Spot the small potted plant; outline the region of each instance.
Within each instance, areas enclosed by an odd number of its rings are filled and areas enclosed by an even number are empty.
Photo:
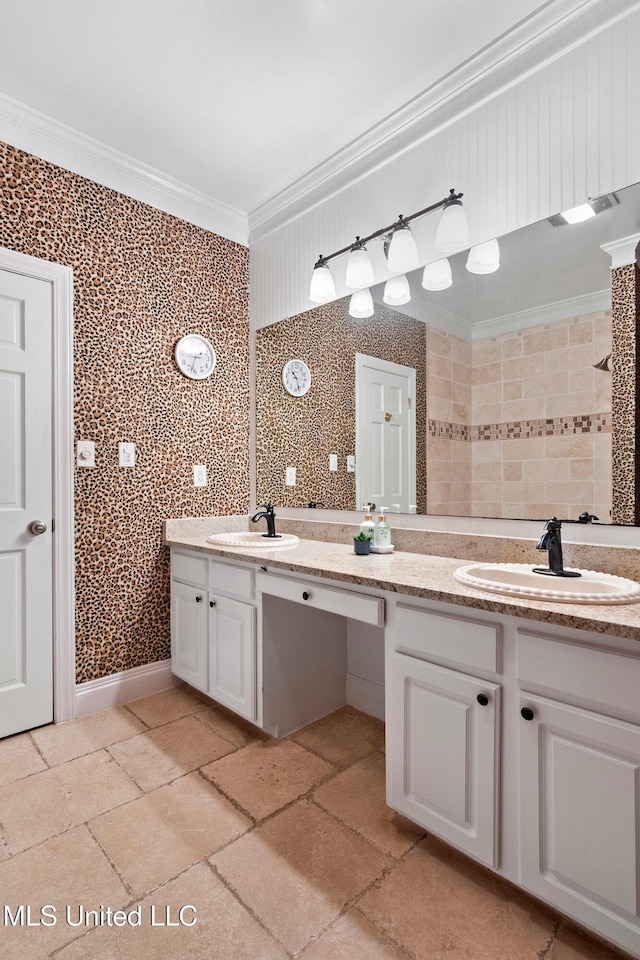
[[[364,532],[361,532],[353,538],[354,544],[354,552],[359,555],[368,555],[370,552],[372,537]]]

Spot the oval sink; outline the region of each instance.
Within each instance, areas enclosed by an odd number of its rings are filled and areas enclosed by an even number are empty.
[[[267,549],[292,547],[299,543],[298,535],[282,534],[276,539],[267,538],[258,532],[230,532],[226,533],[213,534],[207,538],[207,542],[229,547],[240,547],[252,549]]]
[[[580,569],[581,578],[552,577],[534,573],[531,565],[521,564],[477,563],[459,567],[453,575],[456,581],[476,589],[524,598],[570,603],[613,604],[640,602],[640,585],[634,581],[608,574]]]

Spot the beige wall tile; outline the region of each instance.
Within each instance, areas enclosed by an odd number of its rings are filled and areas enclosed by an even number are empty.
[[[503,359],[510,359],[522,356],[523,348],[522,335],[508,335],[502,342],[502,355]]]
[[[594,460],[591,458],[573,459],[569,461],[569,471],[570,479],[575,480],[592,480],[594,477]]]
[[[437,460],[429,459],[427,479],[429,484],[440,481],[450,481],[452,474],[451,460]]]
[[[451,419],[453,423],[471,424],[471,404],[468,402],[463,403],[453,402],[451,408]]]
[[[472,474],[474,483],[485,481],[500,481],[503,477],[502,463],[498,460],[481,462],[474,464]]]
[[[502,343],[497,339],[474,341],[472,344],[472,361],[474,367],[490,364],[499,364],[503,357],[502,348]]]
[[[490,382],[474,385],[472,391],[473,405],[479,407],[484,404],[500,403],[502,400],[502,383],[498,380]]]
[[[558,480],[565,480],[569,479],[569,460],[554,459],[552,463],[545,459],[522,460],[523,472],[523,479],[530,481],[538,481],[545,482],[551,478]]]
[[[504,481],[519,481],[523,479],[523,465],[522,461],[505,461],[502,466],[503,471],[502,475]]]
[[[531,437],[503,441],[504,460],[511,460],[543,459],[546,455],[545,450],[545,438]]]
[[[521,399],[523,396],[523,380],[512,380],[503,382],[503,401],[509,401]]]
[[[568,332],[566,324],[554,324],[548,329],[544,329],[534,332],[525,332],[523,336],[523,354],[526,356],[557,350],[568,345]]]
[[[477,481],[473,481],[473,500],[479,503],[489,503],[494,502],[498,503],[502,501],[502,482]]]
[[[564,394],[568,392],[568,378],[565,373],[561,372],[527,378],[523,380],[523,394],[524,398],[531,398],[546,397],[560,394]]]
[[[440,420],[444,422],[452,422],[452,405],[450,400],[445,400],[435,397],[429,398],[428,413],[430,419]]]
[[[549,437],[543,439],[544,449],[543,457],[551,458],[590,458],[593,454],[593,434],[574,434],[570,435]]]
[[[473,422],[476,424],[487,424],[503,422],[502,413],[502,403],[477,404],[477,408],[474,404]]]
[[[497,362],[478,366],[474,365],[472,372],[472,384],[474,385],[498,382],[501,383],[502,379],[502,363]]]
[[[495,461],[502,461],[503,455],[503,445],[504,441],[496,440],[483,440],[481,441],[475,441],[471,444],[472,450],[472,461],[474,464],[482,462]],[[510,456],[509,459],[516,459]]]
[[[485,502],[474,499],[472,502],[472,516],[491,518],[498,518],[502,516],[502,502]]]
[[[539,354],[535,355],[505,360],[503,363],[503,375],[505,380],[516,380],[532,377],[543,376],[545,369],[545,359],[543,355]]]
[[[451,357],[451,342],[449,337],[445,334],[433,328],[427,328],[427,355],[435,354],[449,358]]]
[[[451,355],[453,360],[457,363],[463,364],[470,367],[472,363],[472,345],[470,341],[456,336],[451,336]]]
[[[435,376],[429,377],[428,392],[429,401],[433,398],[437,398],[447,400],[451,400],[451,380]]]
[[[569,324],[568,339],[570,345],[590,343],[594,340],[594,335],[593,322],[590,318]]]

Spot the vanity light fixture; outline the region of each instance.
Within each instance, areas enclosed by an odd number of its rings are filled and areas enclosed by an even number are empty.
[[[498,242],[495,238],[470,248],[466,264],[466,269],[470,272],[476,274],[488,274],[497,271],[500,265],[500,254]]]
[[[350,316],[357,319],[367,318],[373,315],[374,311],[374,306],[372,297],[368,288],[357,291],[351,296],[348,311]]]
[[[410,286],[407,278],[405,274],[401,274],[391,278],[385,283],[383,295],[383,300],[385,304],[392,306],[396,306],[405,304],[409,302],[411,298]]]
[[[365,246],[357,235],[356,242],[352,245],[346,269],[345,283],[347,287],[357,290],[372,285],[375,281],[374,268]]]
[[[443,290],[449,288],[452,284],[452,275],[451,268],[448,258],[443,258],[425,266],[421,283],[422,287],[427,290],[434,291]]]
[[[420,257],[410,227],[410,222],[437,210],[443,210],[436,233],[435,245],[437,250],[447,253],[455,252],[468,246],[469,228],[462,205],[462,193],[458,193],[452,188],[447,197],[405,218],[402,214],[395,223],[377,230],[362,239],[357,235],[355,242],[326,256],[320,256],[314,267],[310,288],[309,299],[315,303],[325,303],[335,297],[335,285],[328,266],[328,262],[349,252],[345,284],[353,288],[368,287],[375,282],[373,266],[366,250],[366,244],[373,240],[383,240],[388,247],[388,266],[390,271],[401,274],[418,266]],[[356,293],[361,294],[363,289],[358,289]]]

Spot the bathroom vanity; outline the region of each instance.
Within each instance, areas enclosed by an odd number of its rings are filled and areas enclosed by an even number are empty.
[[[272,734],[279,737],[345,704],[347,623],[356,619],[377,640],[385,634],[387,804],[495,871],[634,955],[640,957],[640,606],[574,606],[487,595],[454,582],[452,574],[461,561],[406,553],[359,558],[348,545],[301,540],[292,550],[240,551],[211,546],[201,534],[166,534],[172,550],[172,661],[175,674]]]

